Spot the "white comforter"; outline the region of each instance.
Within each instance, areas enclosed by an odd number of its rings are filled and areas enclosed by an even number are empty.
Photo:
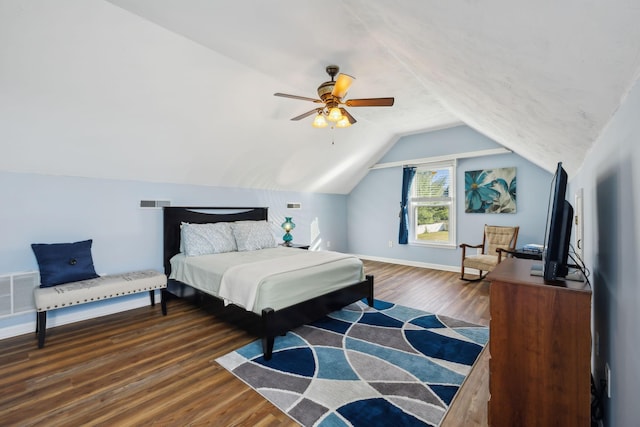
[[[342,259],[353,258],[353,256],[336,252],[324,251],[311,252],[299,250],[297,255],[253,262],[234,266],[226,270],[222,278],[219,290],[219,296],[227,302],[232,302],[243,307],[249,311],[253,310],[257,292],[260,285],[266,278],[310,267],[328,264]]]
[[[276,310],[328,293],[363,280],[364,272],[362,261],[355,256],[329,251],[309,251],[293,248],[278,247],[247,252],[233,252],[211,255],[187,257],[183,254],[177,254],[171,260],[171,272],[170,279],[178,280],[204,292],[260,314],[262,309],[269,307]]]

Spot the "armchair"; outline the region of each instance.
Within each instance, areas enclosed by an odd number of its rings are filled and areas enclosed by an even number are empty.
[[[487,273],[493,270],[497,264],[502,261],[502,250],[515,250],[519,230],[519,226],[497,226],[485,225],[482,243],[478,245],[471,245],[464,243],[460,244],[460,248],[462,248],[461,279],[469,281],[478,281],[484,279]],[[479,270],[479,274],[477,278],[471,279],[465,277],[465,268],[471,268]],[[480,253],[468,255],[466,249],[481,249]]]

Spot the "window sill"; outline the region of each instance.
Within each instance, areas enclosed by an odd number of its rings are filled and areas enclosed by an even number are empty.
[[[433,243],[427,242],[411,241],[410,240],[409,245],[413,246],[424,247],[436,248],[445,249],[457,249],[458,246],[456,244],[446,243]]]

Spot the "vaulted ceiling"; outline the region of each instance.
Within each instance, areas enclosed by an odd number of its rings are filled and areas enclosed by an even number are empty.
[[[5,154],[0,160],[0,170],[208,185],[348,194],[373,164],[403,135],[465,124],[549,171],[561,159],[571,175],[579,168],[586,153],[615,112],[640,71],[640,5],[634,0],[576,2],[488,0],[484,1],[362,0],[307,2],[292,0],[219,2],[208,0],[32,0],[22,1],[0,0],[0,136]],[[274,97],[273,93],[282,92],[315,98],[317,86],[328,78],[324,68],[331,63],[356,78],[346,98],[395,97],[394,107],[366,107],[349,109],[358,122],[347,129],[312,129],[312,116],[296,122],[289,119],[315,107],[311,102]]]

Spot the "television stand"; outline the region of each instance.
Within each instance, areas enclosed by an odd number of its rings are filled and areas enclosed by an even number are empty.
[[[583,284],[586,280],[584,275],[580,269],[576,268],[569,268],[568,274],[563,278],[558,281],[560,282],[565,280],[569,281],[582,282]],[[538,276],[543,277],[543,263],[535,263],[531,265],[530,274],[532,276]]]
[[[577,268],[569,268],[569,272],[568,273],[565,277],[564,279],[567,280],[579,282],[585,282],[585,277],[581,270]]]
[[[489,426],[586,426],[590,424],[591,397],[590,393],[591,377],[591,288],[586,282],[559,281],[553,285],[546,285],[542,277],[530,276],[533,260],[509,258],[502,261],[487,277],[490,282],[490,306],[489,377],[490,399],[488,403]]]

